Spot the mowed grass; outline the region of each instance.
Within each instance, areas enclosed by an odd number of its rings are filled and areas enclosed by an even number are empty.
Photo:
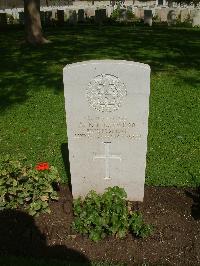
[[[146,176],[146,184],[157,185],[192,186],[200,185],[200,29],[180,28],[132,26],[105,26],[101,27],[80,25],[76,27],[51,28],[46,30],[45,34],[52,43],[39,47],[28,47],[23,42],[23,30],[19,29],[6,31],[0,34],[0,78],[1,100],[1,117],[0,154],[10,154],[17,158],[21,154],[26,155],[29,163],[35,164],[41,161],[47,161],[57,167],[63,180],[67,181],[69,176],[63,161],[64,148],[67,140],[62,74],[63,67],[67,64],[85,60],[100,59],[116,59],[131,60],[146,63],[151,66],[151,86],[148,145]]]

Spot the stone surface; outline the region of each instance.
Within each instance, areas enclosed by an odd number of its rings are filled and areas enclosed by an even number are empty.
[[[24,23],[24,12],[19,12],[19,22],[22,26]]]
[[[77,23],[77,15],[76,10],[69,10],[69,24],[72,25],[76,25]]]
[[[50,25],[52,20],[52,11],[45,11],[45,23],[46,25]]]
[[[198,11],[199,10],[193,9],[191,9],[190,12],[190,18],[191,20],[197,15]]]
[[[81,23],[85,21],[85,14],[84,9],[79,9],[78,12],[78,22],[82,22]]]
[[[190,15],[189,10],[188,9],[184,9],[182,10],[181,10],[180,14],[181,22],[184,22],[188,20]]]
[[[192,26],[195,27],[200,27],[200,11],[198,11],[193,18],[192,22]]]
[[[97,9],[93,8],[87,8],[86,7],[85,12],[87,18],[95,17],[95,10]]]
[[[167,22],[167,17],[169,10],[168,8],[161,8],[159,12],[158,13],[159,18],[161,22]]]
[[[64,79],[65,106],[67,119],[68,142],[72,190],[73,197],[84,196],[92,189],[102,194],[106,187],[120,186],[124,188],[128,195],[128,200],[143,201],[145,173],[148,125],[148,117],[150,85],[150,67],[147,65],[130,61],[112,60],[100,60],[98,61],[89,61],[68,65],[63,69]]]
[[[136,17],[136,18],[143,19],[144,17],[144,9],[142,8],[134,8],[134,13]]]
[[[152,19],[153,17],[152,10],[144,10],[144,24],[146,24],[150,26],[152,26]]]
[[[167,22],[169,26],[177,24],[176,23],[177,18],[176,15],[176,11],[174,10],[170,10],[167,16]]]
[[[0,25],[6,25],[7,23],[7,17],[6,13],[0,13]]]
[[[95,23],[100,24],[102,24],[106,19],[106,9],[98,9],[96,10],[95,11]]]
[[[52,9],[52,20],[56,21],[55,20],[57,19],[57,10],[56,9]]]
[[[59,24],[63,24],[64,22],[64,10],[57,10],[57,19]]]
[[[114,10],[112,6],[107,6],[106,9],[106,16],[109,18],[111,15],[113,11]]]

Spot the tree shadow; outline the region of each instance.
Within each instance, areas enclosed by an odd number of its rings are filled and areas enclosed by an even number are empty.
[[[189,197],[193,199],[193,203],[191,209],[191,215],[195,220],[199,220],[200,218],[200,187],[198,187],[195,192],[186,191],[185,194]]]
[[[56,259],[58,261],[65,261],[65,265],[77,265],[76,263],[80,263],[78,265],[91,265],[89,260],[86,256],[75,250],[67,247],[63,245],[47,246],[46,237],[45,235],[41,233],[39,229],[36,225],[34,219],[29,215],[23,212],[14,210],[5,210],[0,212],[0,255],[2,256],[9,257],[13,256],[40,259],[42,258],[46,260]]]
[[[71,177],[70,168],[69,153],[68,143],[62,143],[61,146],[61,151],[63,162],[65,169],[65,171],[67,176],[68,184],[70,191],[71,192],[72,192]]]
[[[130,26],[109,26],[111,25],[102,26],[100,31],[96,25],[80,25],[72,27],[65,25],[64,27],[44,28],[45,36],[53,42],[40,47],[31,47],[26,45],[22,42],[24,33],[21,28],[5,31],[0,37],[1,60],[0,71],[0,82],[2,111],[17,103],[21,103],[27,100],[33,92],[44,89],[51,90],[56,94],[63,93],[62,70],[65,65],[81,61],[96,59],[120,59],[143,62],[150,65],[153,73],[165,71],[176,71],[189,68],[198,69],[200,63],[199,48],[200,31],[193,29],[187,29],[163,26],[147,27],[140,25],[134,27]],[[194,83],[193,79],[188,81]]]

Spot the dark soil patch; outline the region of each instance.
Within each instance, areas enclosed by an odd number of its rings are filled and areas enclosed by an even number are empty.
[[[114,263],[123,262],[129,265],[137,265],[141,263],[160,265],[200,265],[200,238],[199,201],[199,196],[193,189],[184,189],[153,187],[145,187],[145,195],[144,202],[138,204],[138,208],[142,213],[146,222],[155,225],[155,231],[153,235],[146,239],[140,239],[134,238],[131,234],[122,240],[109,237],[97,243],[90,241],[87,237],[76,234],[71,230],[70,226],[73,219],[72,208],[72,196],[67,186],[62,186],[59,192],[60,198],[58,202],[51,202],[51,214],[43,214],[34,219],[23,212],[13,211],[5,211],[0,213],[0,255],[9,255],[55,258],[59,260],[72,261],[80,262],[82,266],[83,262],[98,261],[109,261]]]

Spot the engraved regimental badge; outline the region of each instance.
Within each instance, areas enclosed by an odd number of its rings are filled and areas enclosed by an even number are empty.
[[[96,110],[102,112],[112,112],[119,109],[123,100],[127,94],[127,91],[125,86],[118,77],[115,76],[110,74],[102,74],[97,76],[92,80],[90,81],[86,89],[86,97],[88,101],[90,106]]]

